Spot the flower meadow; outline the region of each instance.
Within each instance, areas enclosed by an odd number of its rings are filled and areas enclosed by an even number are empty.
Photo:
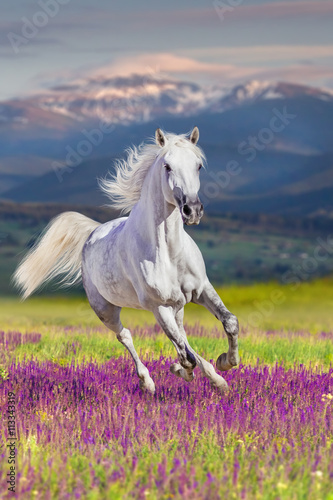
[[[306,332],[267,331],[253,334],[244,330],[241,336],[241,366],[224,374],[230,388],[226,396],[216,392],[198,370],[193,383],[187,383],[171,374],[169,368],[176,355],[164,348],[166,341],[157,326],[134,329],[134,339],[156,385],[156,392],[154,396],[141,392],[132,361],[102,328],[60,327],[50,334],[10,332],[0,332],[1,467],[0,472],[0,498],[39,499],[270,499],[333,499],[333,370],[331,360],[333,332],[322,332],[314,335]],[[15,494],[8,490],[8,449],[7,402],[9,393],[15,394],[17,450]],[[222,333],[217,329],[210,330],[197,325],[188,328],[189,340],[200,349],[207,344],[206,358],[215,353],[215,346],[221,353]],[[282,357],[277,363],[268,351],[277,352],[289,345],[295,359],[286,363]],[[255,362],[245,356],[251,349],[259,354]],[[308,359],[312,348],[314,355]],[[110,355],[106,355],[108,343]]]

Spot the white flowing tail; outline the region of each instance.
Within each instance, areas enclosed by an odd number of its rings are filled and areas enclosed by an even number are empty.
[[[24,300],[43,284],[60,275],[64,276],[60,280],[61,285],[71,285],[78,282],[81,278],[81,271],[82,251],[84,244],[93,230],[97,228],[100,224],[93,220],[81,214],[74,212],[65,212],[52,220],[46,228],[42,237],[37,242],[23,260],[16,271],[13,278],[15,285],[19,288]]]

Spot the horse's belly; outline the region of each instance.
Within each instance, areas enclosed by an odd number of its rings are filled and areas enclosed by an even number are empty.
[[[137,309],[144,309],[140,303],[137,295],[134,289],[132,290],[128,289],[123,293],[110,289],[110,287],[106,288],[102,288],[100,292],[106,300],[114,305],[121,307],[125,307]]]
[[[106,265],[102,266],[98,269],[96,268],[92,275],[92,280],[101,295],[109,302],[117,306],[122,307],[141,308],[140,302],[136,291],[131,281],[127,277],[125,272],[124,274],[122,267],[116,258],[109,258]]]

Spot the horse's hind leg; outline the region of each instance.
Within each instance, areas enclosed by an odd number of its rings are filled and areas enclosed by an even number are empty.
[[[132,357],[135,364],[137,374],[140,379],[140,387],[152,393],[155,393],[155,385],[149,374],[148,370],[141,361],[135,349],[130,331],[128,329],[124,328],[120,320],[120,314],[121,308],[106,301],[99,293],[92,283],[89,287],[85,286],[86,291],[89,302],[93,310],[104,324],[106,326],[111,330],[115,332],[119,341],[126,347]]]

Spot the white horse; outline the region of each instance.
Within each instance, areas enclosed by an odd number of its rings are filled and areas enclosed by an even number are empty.
[[[154,143],[130,149],[127,160],[118,162],[116,176],[109,180],[102,181],[101,187],[113,202],[113,206],[131,214],[127,217],[122,217],[102,225],[78,213],[72,212],[63,213],[51,222],[42,238],[28,254],[18,268],[14,276],[15,284],[20,287],[24,299],[42,284],[57,276],[63,276],[62,283],[67,285],[77,282],[81,277],[90,305],[102,322],[117,335],[117,339],[127,348],[134,361],[141,388],[154,393],[155,385],[147,369],[140,360],[134,347],[130,331],[123,326],[120,319],[121,307],[129,307],[151,311],[162,328],[177,350],[179,362],[171,366],[171,372],[189,382],[194,378],[193,370],[197,364],[213,386],[224,392],[229,387],[223,377],[217,374],[213,366],[197,354],[189,344],[183,325],[184,305],[193,302],[204,306],[222,322],[229,341],[228,352],[220,355],[216,364],[220,371],[228,370],[238,364],[238,320],[228,310],[207,278],[204,261],[200,251],[192,239],[184,230],[183,224],[198,224],[203,214],[203,207],[198,196],[200,184],[199,173],[205,155],[197,145],[199,132],[196,126],[189,137],[185,135],[164,134],[160,129],[156,130]]]

